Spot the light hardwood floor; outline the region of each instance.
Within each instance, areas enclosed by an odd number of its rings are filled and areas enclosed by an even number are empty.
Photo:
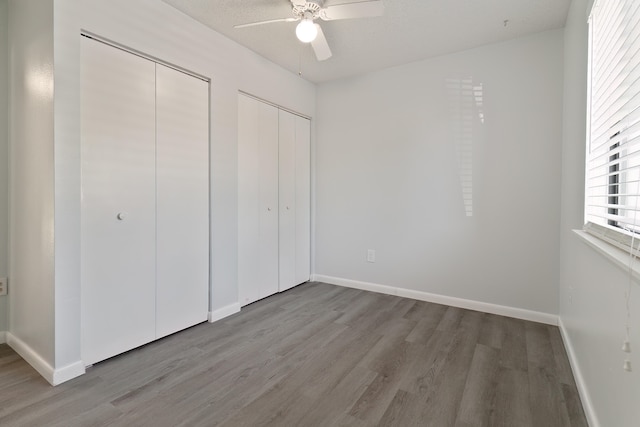
[[[213,324],[202,324],[95,365],[83,376],[53,388],[6,345],[0,345],[0,426],[327,426],[520,426],[546,427],[587,425],[558,328],[467,310],[318,283],[308,283],[248,306],[239,313]]]

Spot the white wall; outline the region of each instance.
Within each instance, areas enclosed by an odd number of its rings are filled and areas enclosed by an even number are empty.
[[[53,226],[54,180],[53,145],[54,138],[53,107],[53,1],[27,0],[9,0],[10,85],[10,116],[9,158],[10,170],[9,227],[10,233],[9,244],[11,281],[8,342],[23,349],[30,348],[30,354],[52,366],[54,362],[54,257],[54,230]]]
[[[54,170],[55,192],[54,216],[55,252],[54,266],[55,276],[55,362],[56,372],[60,381],[84,372],[84,367],[79,362],[81,355],[78,343],[81,325],[80,310],[80,273],[79,269],[80,247],[80,110],[80,46],[78,40],[80,29],[79,13],[81,0],[55,0],[53,20],[54,65],[55,96],[54,101]]]
[[[586,132],[587,44],[587,18],[591,0],[573,0],[565,30],[564,122],[562,158],[561,272],[560,283],[560,316],[564,337],[571,356],[574,372],[591,426],[636,426],[640,417],[640,409],[637,404],[640,393],[640,323],[640,290],[635,282],[630,306],[632,313],[631,326],[634,372],[623,372],[622,365],[626,355],[620,350],[625,334],[625,291],[628,281],[626,272],[583,243],[571,230],[582,228],[583,220],[584,168]]]
[[[8,182],[9,178],[8,167],[8,86],[8,9],[7,0],[0,0],[0,277],[8,277]],[[0,297],[0,343],[5,341],[4,333],[7,329],[7,297]]]
[[[557,315],[559,195],[561,141],[563,32],[557,30],[321,85],[318,90],[317,170],[316,181],[316,274],[378,284]],[[376,249],[376,263],[366,262],[367,249]],[[478,93],[458,89],[457,84],[469,82]]]

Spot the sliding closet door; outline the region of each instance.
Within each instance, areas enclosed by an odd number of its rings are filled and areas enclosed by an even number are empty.
[[[208,308],[209,250],[209,210],[208,83],[165,66],[158,64],[156,70],[156,86],[157,142],[156,146],[157,182],[157,284],[156,305],[157,337],[165,336],[206,320]]]
[[[259,263],[259,289],[258,300],[278,292],[278,161],[278,138],[277,109],[260,102],[258,119],[259,131],[258,152],[260,165],[259,192],[259,220],[260,224],[259,239],[260,254]]]
[[[245,96],[239,95],[238,100],[238,235],[238,274],[239,300],[241,305],[245,305],[257,300],[259,293],[259,269],[258,262],[260,254],[258,240],[260,226],[258,213],[260,205],[258,180],[259,176],[259,157],[254,153],[257,149],[258,129],[256,122],[258,115],[258,106]]]
[[[295,123],[296,116],[286,111],[279,110],[279,201],[280,205],[279,228],[279,291],[283,291],[295,286],[295,266],[296,250],[295,246],[296,232],[295,222],[296,218],[295,179],[296,172],[295,163],[296,134]]]
[[[295,285],[307,282],[310,278],[311,243],[310,239],[311,233],[311,219],[310,215],[311,209],[311,183],[310,179],[311,175],[310,170],[311,161],[310,156],[310,138],[311,133],[310,120],[296,115],[295,120],[296,137],[295,135],[295,192],[296,208],[295,212],[296,216],[295,225]]]
[[[238,231],[239,235],[238,248],[238,275],[240,303],[245,305],[278,292],[278,109],[249,97],[240,95],[238,99],[239,104],[238,117]]]
[[[309,280],[310,272],[310,160],[310,124],[309,120],[280,109],[279,114],[279,200],[280,206],[279,229],[279,291],[284,291]]]
[[[82,37],[81,97],[82,109],[81,124],[82,218],[81,222],[82,340],[83,361],[88,364],[110,357],[155,339],[155,74],[155,63],[94,41]]]

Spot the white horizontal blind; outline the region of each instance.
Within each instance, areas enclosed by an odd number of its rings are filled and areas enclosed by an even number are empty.
[[[640,0],[597,0],[590,17],[589,86],[589,138],[586,173],[585,221],[628,235],[640,231],[640,143]]]

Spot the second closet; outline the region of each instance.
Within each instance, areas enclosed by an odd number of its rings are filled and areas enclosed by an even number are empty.
[[[270,295],[283,291],[309,280],[310,274],[310,120],[306,118],[240,93],[239,98],[238,133],[238,160],[239,170],[238,191],[239,231],[238,266],[239,300],[241,305],[246,305]]]

